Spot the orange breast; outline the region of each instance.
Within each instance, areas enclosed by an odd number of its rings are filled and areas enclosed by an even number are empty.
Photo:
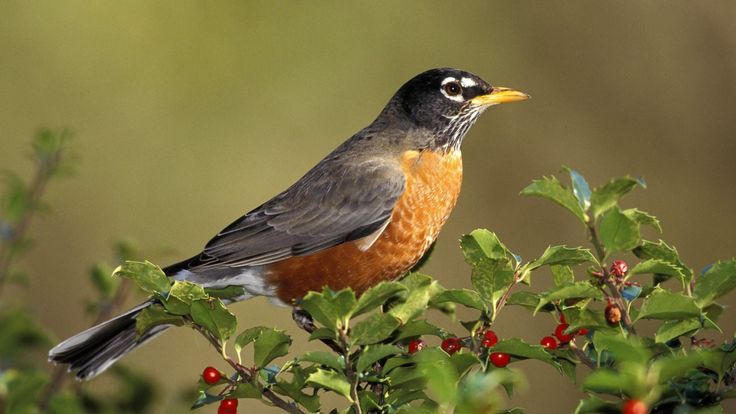
[[[308,256],[295,257],[270,265],[267,271],[268,282],[276,288],[277,297],[285,303],[291,303],[311,290],[319,291],[326,286],[336,291],[351,286],[358,294],[381,281],[395,279],[407,272],[422,256],[436,238],[456,203],[460,190],[462,178],[462,160],[459,152],[447,154],[431,152],[408,151],[402,156],[401,165],[406,175],[405,193],[399,198],[387,227],[369,249],[361,251],[355,243],[345,243]]]

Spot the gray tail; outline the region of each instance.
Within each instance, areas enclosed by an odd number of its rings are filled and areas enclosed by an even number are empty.
[[[69,364],[68,372],[73,372],[78,380],[85,380],[93,378],[108,368],[119,359],[166,329],[169,326],[159,326],[155,327],[141,337],[137,337],[135,329],[136,323],[136,316],[144,309],[155,302],[151,300],[139,305],[121,315],[92,327],[65,340],[49,351],[49,360],[56,363]]]

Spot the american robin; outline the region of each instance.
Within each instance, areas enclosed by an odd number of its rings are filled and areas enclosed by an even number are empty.
[[[165,273],[175,279],[188,281],[211,287],[242,286],[246,293],[240,300],[262,295],[285,304],[293,304],[311,290],[352,288],[358,294],[379,282],[398,278],[413,267],[434,241],[456,203],[462,180],[461,144],[465,135],[483,111],[492,105],[529,99],[528,95],[512,89],[492,86],[478,76],[457,69],[441,68],[420,73],[400,88],[373,122],[340,145],[288,189],[236,220],[210,240],[200,254],[164,269]],[[135,317],[154,301],[148,301],[125,313],[65,340],[49,352],[50,361],[69,364],[69,370],[82,380],[94,377],[126,354],[167,328],[160,326],[137,338],[135,331]]]

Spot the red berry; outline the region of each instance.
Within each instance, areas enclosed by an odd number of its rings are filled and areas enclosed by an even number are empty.
[[[426,344],[423,340],[419,339],[414,339],[409,342],[408,347],[408,353],[413,354],[419,351],[424,348]]]
[[[507,366],[510,361],[510,355],[506,353],[500,352],[495,352],[490,354],[489,358],[492,364],[497,367],[501,368]]]
[[[585,328],[581,328],[577,333],[577,335],[582,336],[587,335],[589,331]]]
[[[237,414],[238,400],[236,399],[223,399],[220,403],[218,410],[218,414]]]
[[[498,338],[495,332],[491,330],[486,330],[483,335],[482,344],[483,346],[488,348],[492,347],[498,342]]]
[[[459,339],[455,337],[451,337],[442,341],[441,348],[446,352],[451,355],[455,353],[461,349],[461,344]]]
[[[221,374],[215,367],[207,366],[204,370],[202,374],[202,378],[204,382],[210,385],[217,383],[221,378]]]
[[[627,400],[622,407],[622,414],[648,414],[648,408],[645,403],[639,400]]]
[[[617,305],[613,303],[609,303],[606,307],[604,313],[606,319],[609,324],[618,324],[621,320],[622,316],[621,309]]]
[[[554,333],[555,337],[561,342],[559,343],[567,343],[574,339],[574,334],[569,334],[565,333],[565,332],[569,326],[570,325],[566,323],[562,323],[558,325],[557,326]]]
[[[558,346],[557,340],[554,337],[550,336],[544,336],[540,342],[540,343],[544,348],[549,349],[556,349]]]
[[[620,260],[617,260],[613,261],[610,267],[610,273],[618,277],[624,277],[628,272],[628,264],[624,261]]]

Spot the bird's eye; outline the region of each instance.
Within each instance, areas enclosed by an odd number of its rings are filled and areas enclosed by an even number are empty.
[[[462,92],[462,88],[459,82],[453,81],[445,84],[443,87],[444,92],[449,96],[457,96],[461,94]]]

